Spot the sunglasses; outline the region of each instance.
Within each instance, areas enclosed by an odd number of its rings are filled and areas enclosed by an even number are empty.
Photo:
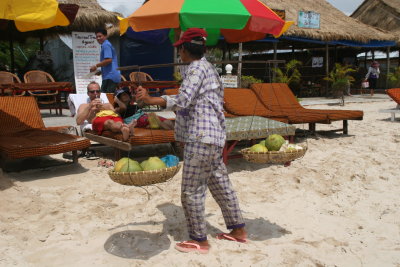
[[[89,93],[100,93],[100,90],[90,90]]]

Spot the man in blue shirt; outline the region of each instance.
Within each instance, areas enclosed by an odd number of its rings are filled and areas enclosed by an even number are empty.
[[[121,75],[119,70],[117,70],[118,66],[118,61],[117,56],[115,50],[112,45],[107,39],[107,31],[104,29],[99,29],[95,31],[96,38],[101,47],[100,62],[90,67],[90,71],[93,72],[99,67],[101,67],[102,78],[102,82],[101,91],[105,93],[114,93],[118,85],[121,80]]]

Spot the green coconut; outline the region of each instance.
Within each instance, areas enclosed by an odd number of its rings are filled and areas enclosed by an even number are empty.
[[[145,171],[152,170],[156,170],[160,169],[167,168],[166,164],[158,157],[150,157],[147,161],[147,162],[148,163],[144,164],[143,169]]]
[[[259,144],[265,146],[265,140],[263,140],[259,142]]]
[[[280,135],[276,134],[272,134],[266,138],[265,143],[266,146],[269,151],[279,151],[279,150],[284,143],[285,143],[285,139]]]
[[[140,163],[140,165],[144,171],[146,165],[148,161],[149,160],[144,160],[144,161]]]
[[[141,171],[143,170],[139,163],[139,162],[130,159],[126,165],[127,167],[127,171],[130,172],[134,172]]]
[[[253,145],[251,148],[250,146],[250,151],[253,152],[268,152],[268,149],[264,146],[260,144],[257,144]]]
[[[133,172],[142,171],[142,169],[139,163],[136,161],[126,157],[121,159],[115,164],[114,171],[117,172]]]
[[[124,167],[124,165],[128,162],[129,158],[125,157],[123,158],[122,158],[115,164],[114,171],[117,172],[121,172],[123,167]]]

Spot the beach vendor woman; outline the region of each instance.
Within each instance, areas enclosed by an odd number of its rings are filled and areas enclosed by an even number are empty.
[[[188,252],[195,251],[201,253],[207,253],[210,247],[207,238],[205,215],[205,200],[207,187],[220,207],[227,227],[232,232],[218,234],[216,238],[245,243],[247,236],[244,223],[236,194],[232,187],[227,171],[222,159],[222,153],[226,138],[225,127],[225,120],[223,112],[223,87],[216,69],[203,56],[206,48],[205,43],[207,34],[204,30],[196,28],[189,28],[174,45],[178,50],[182,61],[190,64],[186,72],[183,76],[183,81],[178,95],[171,96],[151,97],[144,88],[139,87],[136,98],[147,104],[154,105],[159,105],[176,111],[175,132],[175,140],[184,144],[184,161],[181,191],[181,200],[187,224],[190,240],[175,244],[175,248],[182,252]]]

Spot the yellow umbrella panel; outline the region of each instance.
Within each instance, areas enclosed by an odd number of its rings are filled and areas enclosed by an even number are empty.
[[[79,7],[77,5],[69,4],[60,4],[60,6],[56,0],[8,0],[0,2],[0,19],[4,19],[14,21],[17,29],[21,32],[50,28],[56,26],[68,26],[74,19]]]

